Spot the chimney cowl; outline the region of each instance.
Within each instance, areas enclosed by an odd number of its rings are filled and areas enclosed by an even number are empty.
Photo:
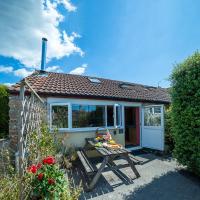
[[[46,37],[45,39],[43,36],[42,40],[47,41],[48,41]]]

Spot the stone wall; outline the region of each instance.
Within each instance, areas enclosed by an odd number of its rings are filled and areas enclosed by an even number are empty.
[[[9,109],[10,107],[9,114],[9,134],[10,142],[10,146],[15,152],[17,149],[18,140],[19,122],[19,112],[21,104],[20,103],[19,96],[15,95],[10,95],[9,98]]]

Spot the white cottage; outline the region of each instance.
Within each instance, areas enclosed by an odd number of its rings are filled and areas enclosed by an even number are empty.
[[[41,71],[36,71],[26,79],[37,94],[45,100],[47,104],[47,116],[48,124],[50,129],[58,128],[61,137],[65,137],[67,134],[66,145],[84,146],[85,142],[85,138],[94,137],[97,128],[101,130],[109,129],[114,139],[119,143],[132,150],[145,147],[163,151],[164,149],[164,106],[170,103],[170,97],[166,89],[138,84],[100,78],[94,77],[76,75]],[[10,90],[10,99],[13,100],[15,96],[19,95],[19,84],[15,84]],[[10,136],[12,137],[13,132],[11,129]],[[12,114],[10,123],[12,123],[13,113]],[[10,106],[15,105],[11,103]]]

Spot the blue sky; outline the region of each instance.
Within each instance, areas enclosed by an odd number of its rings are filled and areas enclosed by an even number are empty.
[[[47,70],[60,72],[80,74],[95,76],[140,83],[150,85],[168,87],[169,83],[167,80],[173,68],[174,64],[180,62],[195,51],[199,49],[200,39],[199,13],[198,9],[200,6],[200,1],[178,0],[88,0],[66,0],[46,1],[45,5],[42,5],[42,1],[38,0],[31,3],[26,0],[16,3],[12,0],[0,3],[1,8],[0,13],[1,46],[0,49],[0,83],[15,83],[30,73],[36,68],[40,68],[41,38],[44,36],[48,38],[48,57]],[[14,12],[19,12],[15,16]],[[66,34],[62,34],[64,30]]]

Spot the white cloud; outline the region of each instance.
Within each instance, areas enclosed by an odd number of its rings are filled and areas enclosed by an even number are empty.
[[[9,66],[8,67],[0,66],[0,74],[1,72],[6,73],[11,73],[13,71],[13,67]]]
[[[16,76],[24,78],[25,77],[29,75],[34,71],[32,70],[29,69],[28,71],[26,68],[22,68],[15,70],[14,69],[12,66],[7,67],[1,66],[0,67],[0,73],[11,73],[15,75]]]
[[[86,69],[88,66],[87,64],[83,64],[82,66],[78,67],[73,70],[69,72],[70,74],[83,75],[85,73]]]
[[[80,36],[76,33],[68,34],[64,31],[59,31],[59,24],[64,20],[64,16],[58,11],[58,6],[62,4],[67,11],[75,11],[76,7],[72,5],[69,0],[57,0],[53,1],[47,0],[22,0],[18,1],[14,0],[8,0],[4,1],[0,1],[0,20],[1,18],[0,27],[0,55],[12,57],[18,60],[27,67],[39,68],[40,64],[41,54],[41,38],[45,36],[48,40],[47,47],[47,62],[54,58],[59,59],[65,56],[68,56],[74,53],[79,53],[82,57],[83,51],[79,47],[75,45],[74,40]]]
[[[0,66],[0,73],[11,73],[15,75],[16,76],[23,78],[29,75],[33,72],[33,68],[32,70],[29,69],[28,71],[26,68],[22,68],[14,70],[15,69],[11,66],[6,67],[4,66]]]
[[[5,86],[10,87],[16,83],[3,83],[3,85],[7,85]]]
[[[14,75],[22,78],[29,76],[32,72],[33,74],[33,71],[29,71],[25,68],[20,68],[22,69],[18,69],[14,71],[13,70]]]
[[[49,66],[51,67],[47,67],[46,70],[46,71],[53,72],[64,72],[62,71],[60,66]]]
[[[76,9],[76,7],[69,1],[71,0],[57,0],[58,3],[62,3],[67,10],[70,11],[75,11]]]

